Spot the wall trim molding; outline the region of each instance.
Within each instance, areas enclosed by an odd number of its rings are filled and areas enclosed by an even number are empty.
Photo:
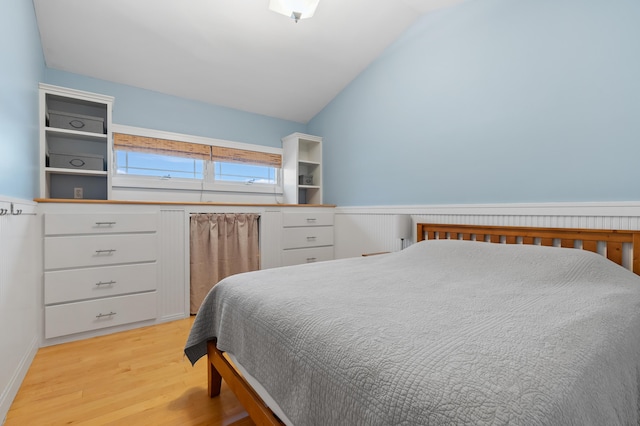
[[[191,316],[187,313],[182,313],[184,314],[173,314],[160,317],[157,318],[156,324],[158,324],[175,321],[185,319]]]
[[[9,204],[11,203],[18,204],[22,206],[29,206],[33,207],[37,206],[38,203],[32,200],[21,199],[19,198],[14,198],[3,195],[0,195],[0,203],[5,203]]]
[[[451,215],[493,215],[528,216],[534,215],[539,216],[598,216],[619,217],[640,216],[640,201],[627,201],[625,202],[604,202],[520,203],[488,204],[461,204],[439,205],[405,205],[383,206],[340,206],[335,209],[335,214],[404,214],[427,215],[431,214],[440,215],[444,214]]]

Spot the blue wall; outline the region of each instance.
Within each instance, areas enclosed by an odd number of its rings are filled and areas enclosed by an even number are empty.
[[[96,79],[53,69],[46,68],[46,83],[108,95],[115,97],[113,112],[113,123],[187,134],[274,147],[281,147],[281,138],[294,132],[302,132],[307,129],[304,124],[283,120],[190,100],[147,90]]]
[[[422,18],[309,123],[308,132],[324,136],[324,164],[325,202],[341,205],[363,205],[640,200],[640,2],[633,0],[473,0]]]
[[[2,61],[0,65],[0,195],[30,200],[38,195],[39,140],[38,117],[38,82],[42,81],[44,73],[44,60],[32,2],[23,0],[3,0],[0,10],[0,57]]]
[[[3,3],[0,18],[0,43],[3,62],[0,72],[0,194],[20,198],[32,198],[38,194],[38,111],[37,85],[39,81],[116,96],[113,122],[270,146],[280,146],[280,137],[298,131],[324,136],[325,202],[345,205],[640,200],[640,122],[640,2],[633,0],[472,0],[422,18],[306,126],[300,124],[188,100],[45,68],[31,1],[11,0]]]

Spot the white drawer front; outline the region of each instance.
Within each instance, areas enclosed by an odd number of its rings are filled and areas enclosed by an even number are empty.
[[[313,227],[308,227],[286,228],[283,229],[283,249],[301,248],[323,246],[333,246],[333,232],[334,228],[331,226],[315,226]]]
[[[74,301],[98,298],[154,290],[156,289],[157,270],[156,263],[115,266],[82,269],[45,272],[44,296],[46,305]]]
[[[334,212],[283,212],[283,226],[286,227],[319,226],[333,226],[334,222]]]
[[[121,233],[132,232],[153,232],[157,230],[157,221],[156,214],[150,213],[131,213],[125,214],[113,213],[95,214],[45,214],[44,224],[45,235],[95,234]]]
[[[156,260],[156,233],[152,234],[130,235],[111,235],[89,236],[59,237],[45,238],[44,245],[45,270],[80,267],[99,266],[123,263],[151,261]]]
[[[51,338],[91,330],[109,327],[156,318],[156,292],[107,298],[45,307],[45,338]]]
[[[282,262],[283,266],[287,266],[308,263],[313,263],[321,261],[332,260],[334,255],[333,246],[329,247],[320,247],[299,249],[287,250],[283,250],[282,255]]]

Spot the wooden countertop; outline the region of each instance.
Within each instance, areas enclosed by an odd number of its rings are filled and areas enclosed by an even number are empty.
[[[160,201],[146,201],[124,200],[97,200],[75,199],[63,199],[37,198],[33,200],[38,203],[50,203],[103,204],[118,204],[149,205],[190,205],[213,206],[233,206],[264,207],[314,207],[335,208],[337,205],[321,204],[269,204],[247,203],[237,203],[229,202],[225,203],[217,202],[182,202]]]

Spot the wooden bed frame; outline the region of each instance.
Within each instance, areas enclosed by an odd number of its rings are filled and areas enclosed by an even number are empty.
[[[582,249],[602,254],[615,263],[623,266],[623,244],[630,244],[632,252],[631,264],[626,266],[635,273],[640,275],[640,231],[602,230],[566,228],[549,228],[440,224],[417,223],[417,242],[429,239],[457,239],[507,244],[534,244]],[[219,395],[223,377],[256,425],[283,425],[281,421],[262,400],[251,386],[241,375],[223,353],[217,349],[215,341],[208,341],[208,390],[210,398]]]
[[[501,227],[497,226],[436,224],[417,223],[417,242],[429,239],[457,239],[509,244],[538,244],[544,246],[553,246],[557,241],[558,247],[571,248],[579,248],[598,253],[599,244],[604,247],[604,254],[611,261],[623,266],[623,243],[631,244],[632,252],[632,259],[627,268],[640,275],[640,250],[632,250],[636,247],[640,248],[640,231],[603,230],[568,228]]]

